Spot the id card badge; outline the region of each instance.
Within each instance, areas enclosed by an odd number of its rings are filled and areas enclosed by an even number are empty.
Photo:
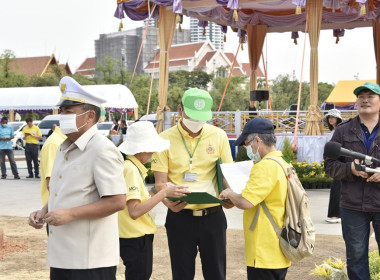
[[[183,180],[189,182],[195,182],[197,178],[197,173],[185,172],[184,175]]]

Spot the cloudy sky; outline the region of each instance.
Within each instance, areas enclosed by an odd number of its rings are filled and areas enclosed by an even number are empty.
[[[6,49],[12,50],[17,57],[41,56],[50,55],[54,53],[61,63],[68,61],[74,72],[84,60],[95,55],[94,40],[99,39],[99,34],[115,32],[118,30],[119,20],[113,17],[116,6],[116,1],[106,0],[68,0],[64,1],[50,0],[41,0],[35,1],[20,0],[16,1],[0,1],[0,54]],[[371,28],[359,28],[355,30],[346,30],[345,36],[336,44],[331,30],[321,31],[319,50],[319,78],[320,82],[336,83],[340,80],[364,79],[375,79],[375,58]],[[301,76],[302,58],[305,35],[301,32],[298,45],[294,45],[289,33],[268,34],[264,48],[269,80],[281,74],[295,75],[298,80]],[[226,50],[235,53],[238,46],[237,34],[228,29]],[[307,38],[303,76],[303,81],[309,81],[309,43]],[[143,22],[134,22],[128,19],[123,19],[124,29],[129,29],[141,26]],[[248,62],[247,46],[245,44],[244,51],[239,51],[239,61]]]

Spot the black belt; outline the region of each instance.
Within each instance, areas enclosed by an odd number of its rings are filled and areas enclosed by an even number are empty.
[[[214,206],[216,207],[212,207],[203,209],[196,210],[186,209],[181,210],[180,213],[186,214],[189,215],[201,217],[202,216],[206,216],[212,214],[213,214],[222,210],[222,206]]]

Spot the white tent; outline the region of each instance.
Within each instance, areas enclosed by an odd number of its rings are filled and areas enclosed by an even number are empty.
[[[83,86],[87,91],[95,94],[107,100],[107,102],[103,106],[107,108],[138,108],[138,105],[131,91],[125,86],[118,84],[112,85],[95,85]]]
[[[59,109],[56,105],[59,101],[61,93],[57,85],[50,87],[32,87],[10,88],[0,88],[0,111],[7,111],[11,110],[15,111],[20,110],[48,110]],[[104,98],[108,101],[102,105],[108,108],[126,109],[124,108],[138,108],[137,102],[129,89],[122,85],[117,84],[115,85],[93,85],[83,86],[86,90]]]
[[[0,88],[0,111],[17,110],[48,110],[57,109],[56,105],[58,102],[61,95],[58,86],[54,87],[31,87],[9,88]]]

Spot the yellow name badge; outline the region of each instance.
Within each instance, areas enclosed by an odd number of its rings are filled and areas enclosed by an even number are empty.
[[[184,175],[183,180],[189,182],[195,182],[197,179],[197,173],[185,172]]]

